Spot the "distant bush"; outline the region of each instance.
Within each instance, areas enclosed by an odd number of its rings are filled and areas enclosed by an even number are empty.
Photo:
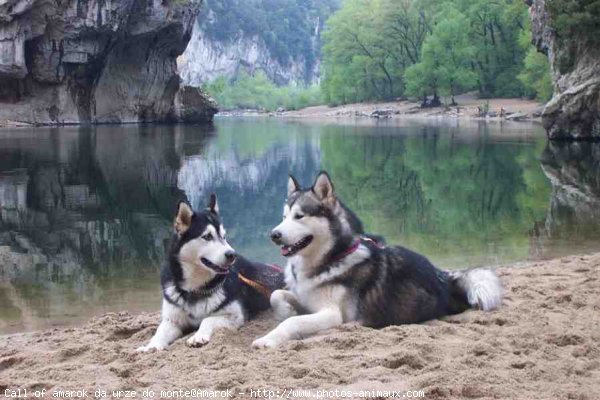
[[[252,76],[246,73],[241,73],[238,79],[230,83],[225,77],[220,77],[204,86],[205,90],[216,99],[221,109],[264,109],[268,111],[273,111],[280,107],[290,110],[302,108],[314,105],[323,104],[323,98],[319,86],[277,86],[268,79],[261,71]]]

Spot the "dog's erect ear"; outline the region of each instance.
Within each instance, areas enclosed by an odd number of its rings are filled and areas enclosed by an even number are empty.
[[[322,202],[326,200],[335,198],[333,185],[329,176],[326,171],[321,171],[317,176],[312,188],[313,191]]]
[[[290,175],[289,176],[287,188],[287,195],[288,197],[295,192],[301,189],[299,185],[298,182],[294,176]]]
[[[219,208],[217,200],[217,197],[215,193],[211,193],[210,196],[208,206],[208,210],[216,214],[219,214]]]
[[[180,235],[187,231],[191,225],[192,218],[194,213],[191,207],[184,201],[180,201],[177,206],[177,209],[174,224],[175,231]]]

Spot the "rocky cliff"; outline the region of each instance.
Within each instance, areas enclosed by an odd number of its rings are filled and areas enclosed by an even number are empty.
[[[55,1],[43,0],[0,0],[0,120],[5,119],[42,124],[145,122],[180,120],[179,110],[174,101],[181,84],[175,58],[185,51],[202,0],[77,0]],[[216,111],[210,101],[204,111],[209,120]]]
[[[600,140],[600,46],[594,38],[581,34],[569,39],[559,37],[552,25],[554,17],[550,11],[546,0],[528,0],[532,22],[533,37],[534,43],[540,51],[548,55],[551,63],[555,90],[553,98],[546,106],[542,116],[543,122],[550,139],[587,140]]]
[[[195,86],[212,81],[219,77],[234,81],[242,72],[252,75],[259,70],[270,80],[278,85],[301,85],[318,83],[321,49],[321,35],[325,22],[332,13],[339,8],[339,0],[205,0],[196,22],[190,42],[185,52],[178,61],[184,83]]]
[[[258,71],[262,71],[273,82],[279,85],[296,84],[311,84],[318,83],[320,62],[307,63],[302,56],[283,62],[273,55],[260,35],[239,35],[234,40],[220,41],[208,36],[199,20],[194,29],[189,45],[178,61],[183,81],[187,84],[197,86],[220,77],[235,78],[242,72],[252,75]],[[312,41],[314,47],[318,39],[320,28],[320,23],[316,22]]]

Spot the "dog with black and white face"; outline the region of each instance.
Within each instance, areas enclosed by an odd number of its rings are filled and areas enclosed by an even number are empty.
[[[384,246],[382,242],[362,234],[362,225],[356,216],[337,198],[332,181],[326,172],[320,172],[311,188],[302,189],[292,176],[288,181],[288,196],[284,205],[283,220],[271,233],[271,240],[281,248],[281,254],[289,259],[285,269],[285,278],[288,290],[277,290],[272,293],[270,300],[276,316],[283,321],[274,330],[253,342],[254,347],[273,347],[291,339],[299,339],[349,321],[357,321],[367,326],[380,327],[394,324],[415,323],[463,311],[469,308],[494,309],[500,304],[502,291],[499,280],[492,271],[481,269],[448,272],[437,269],[425,257],[400,246]]]
[[[189,332],[195,332],[185,341],[189,346],[196,347],[208,343],[216,329],[237,329],[246,321],[261,311],[269,308],[269,300],[265,295],[247,284],[253,282],[269,292],[284,286],[282,273],[265,264],[255,263],[238,256],[225,238],[226,232],[220,220],[217,198],[212,194],[206,209],[195,213],[185,201],[178,204],[174,223],[174,233],[166,262],[161,271],[161,283],[163,294],[161,322],[155,334],[147,345],[140,347],[137,351],[147,351],[152,349],[163,350],[180,337]]]

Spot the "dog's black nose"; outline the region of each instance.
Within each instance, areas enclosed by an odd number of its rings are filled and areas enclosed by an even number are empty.
[[[280,241],[282,237],[282,236],[281,232],[277,231],[273,231],[271,234],[271,240],[276,243],[278,244]]]
[[[235,252],[233,251],[229,251],[225,253],[226,260],[230,263],[233,263],[235,260],[237,256]]]

